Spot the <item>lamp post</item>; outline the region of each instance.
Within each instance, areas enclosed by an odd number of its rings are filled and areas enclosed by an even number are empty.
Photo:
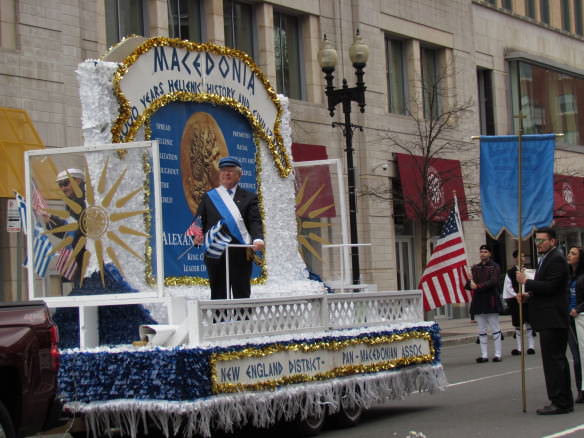
[[[364,113],[365,107],[365,85],[363,81],[364,68],[368,59],[369,50],[357,30],[353,43],[349,50],[349,55],[354,68],[357,79],[356,86],[348,87],[347,80],[343,79],[343,87],[335,89],[333,85],[333,74],[337,61],[337,52],[325,35],[320,48],[318,57],[321,68],[325,75],[326,83],[325,91],[328,101],[328,108],[330,116],[334,116],[336,106],[341,102],[344,115],[344,122],[332,122],[333,127],[340,126],[346,141],[347,177],[348,183],[350,229],[351,245],[352,276],[353,284],[359,284],[360,280],[359,254],[358,243],[355,188],[355,172],[353,160],[353,149],[352,142],[354,129],[363,130],[362,126],[351,124],[351,105],[353,101],[359,104],[360,112]]]

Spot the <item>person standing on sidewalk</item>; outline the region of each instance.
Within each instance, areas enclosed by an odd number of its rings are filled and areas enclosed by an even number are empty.
[[[516,272],[525,267],[525,255],[521,253],[521,260],[518,259],[518,251],[516,250],[512,253],[516,264],[507,271],[504,282],[503,293],[503,298],[507,303],[515,330],[516,348],[511,351],[511,355],[521,355],[522,347],[519,308],[519,304],[516,297],[519,290],[519,285],[516,278]],[[529,322],[527,303],[523,303],[522,313],[528,348],[526,353],[530,355],[535,354],[534,343],[534,335],[533,330]]]
[[[534,279],[528,279],[525,272],[517,272],[516,277],[518,282],[525,285],[526,293],[518,294],[518,298],[521,302],[528,300],[529,304],[530,322],[539,335],[542,360],[548,398],[551,404],[537,410],[537,415],[549,415],[566,414],[573,411],[573,401],[570,382],[570,370],[566,354],[569,326],[569,315],[566,311],[569,305],[568,292],[569,271],[567,262],[561,251],[557,247],[557,240],[555,231],[550,228],[543,228],[536,231],[535,241],[540,259]]]
[[[573,357],[573,364],[577,390],[577,395],[575,403],[584,403],[584,393],[582,390],[582,367],[581,352],[579,344],[584,344],[584,329],[578,332],[576,321],[584,317],[579,315],[584,311],[584,249],[577,247],[571,247],[568,253],[567,258],[570,269],[569,295],[570,299],[569,309],[571,318],[570,323],[568,339],[568,345]]]
[[[470,308],[470,313],[474,315],[478,325],[480,350],[481,356],[476,359],[476,363],[481,363],[488,362],[488,329],[490,328],[494,344],[494,352],[493,362],[501,362],[501,333],[499,321],[499,314],[502,310],[502,306],[499,293],[500,266],[491,259],[491,249],[486,245],[480,245],[480,262],[472,267],[470,277],[465,287],[472,291],[473,295]]]

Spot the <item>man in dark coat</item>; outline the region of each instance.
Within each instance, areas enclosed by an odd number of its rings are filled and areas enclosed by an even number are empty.
[[[538,253],[541,257],[533,280],[528,279],[524,272],[518,272],[516,276],[519,283],[525,284],[526,293],[518,296],[519,300],[529,300],[529,316],[532,326],[540,335],[540,345],[547,392],[551,404],[535,411],[540,415],[551,415],[568,413],[573,411],[573,401],[570,383],[570,372],[566,352],[569,326],[568,303],[568,291],[569,269],[564,255],[556,248],[557,242],[555,231],[550,228],[542,228],[536,232],[536,242]]]
[[[205,260],[210,282],[212,299],[227,299],[225,257],[225,247],[221,248],[221,240],[225,241],[230,240],[230,244],[253,244],[253,251],[264,250],[262,221],[258,205],[258,199],[256,194],[243,189],[238,185],[242,172],[240,161],[233,157],[224,157],[219,162],[219,178],[220,186],[206,193],[201,200],[196,214],[201,220],[205,242]],[[249,298],[251,293],[250,280],[252,269],[252,263],[249,251],[245,248],[229,248],[229,279],[234,298]],[[210,238],[211,233],[216,235],[219,247],[214,248]],[[197,236],[194,243],[199,245],[203,243],[203,237]]]
[[[479,340],[481,356],[476,359],[476,363],[481,363],[488,362],[488,329],[490,328],[492,335],[495,350],[493,358],[493,362],[501,362],[501,333],[499,321],[499,313],[502,307],[499,295],[499,286],[500,268],[498,264],[491,259],[491,249],[486,245],[480,245],[480,262],[472,267],[471,271],[471,275],[465,287],[472,291],[473,295],[470,308],[470,312],[474,317],[478,324],[479,332]]]

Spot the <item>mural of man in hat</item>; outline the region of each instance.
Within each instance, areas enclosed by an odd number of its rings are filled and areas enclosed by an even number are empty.
[[[194,243],[198,245],[205,244],[205,262],[210,282],[212,299],[227,299],[225,260],[225,247],[229,244],[248,244],[253,245],[253,251],[264,250],[263,230],[257,195],[252,192],[245,190],[238,185],[242,172],[242,166],[237,158],[229,156],[219,160],[219,187],[209,191],[203,195],[195,216],[200,217],[203,230],[202,235],[194,237]],[[234,298],[249,298],[251,293],[250,280],[252,269],[252,262],[245,248],[230,248],[229,253],[229,279]]]
[[[85,199],[85,174],[81,169],[75,168],[69,168],[58,172],[56,179],[56,183],[65,196],[81,208],[73,208],[67,204],[64,206],[69,214],[68,220],[54,215],[47,215],[43,217],[47,229],[51,230],[65,225],[70,222],[74,221],[79,222],[82,211],[86,208]],[[77,286],[79,283],[79,274],[84,252],[84,248],[82,248],[75,257],[75,262],[64,260],[61,266],[57,266],[58,270],[66,281],[72,281]],[[57,238],[64,239],[70,236],[72,239],[71,244],[62,250],[64,251],[68,248],[75,248],[82,234],[79,228],[75,231],[71,232],[53,233]]]

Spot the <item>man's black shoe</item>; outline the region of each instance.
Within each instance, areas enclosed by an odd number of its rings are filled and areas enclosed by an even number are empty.
[[[530,355],[535,355],[535,350],[533,348],[529,348],[527,351],[527,354]]]
[[[478,357],[477,359],[476,357],[476,362],[479,363],[483,363],[488,362],[488,358]]]
[[[520,351],[517,349],[513,349],[511,352],[512,355],[515,356],[521,355],[521,351]]]
[[[496,357],[493,357],[492,361],[495,362],[501,362],[502,360],[502,358],[498,356],[494,356]]]
[[[573,408],[562,408],[558,407],[553,404],[544,407],[536,410],[537,415],[554,415],[565,414],[569,413],[573,411]]]

